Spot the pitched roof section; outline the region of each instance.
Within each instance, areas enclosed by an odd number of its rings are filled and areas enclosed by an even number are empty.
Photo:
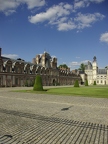
[[[107,74],[107,69],[98,69],[98,74]]]

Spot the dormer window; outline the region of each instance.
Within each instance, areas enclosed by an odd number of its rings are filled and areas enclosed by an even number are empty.
[[[31,73],[30,72],[29,69],[26,70],[27,74]]]
[[[19,68],[15,67],[15,72],[18,73],[18,69]]]
[[[11,68],[10,66],[7,66],[7,72],[10,72]]]

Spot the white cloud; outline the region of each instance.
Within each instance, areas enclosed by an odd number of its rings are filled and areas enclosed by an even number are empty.
[[[81,64],[78,62],[71,62],[70,65],[73,66],[79,66]]]
[[[58,21],[58,18],[62,18],[61,17],[69,15],[70,13],[71,7],[72,9],[71,5],[62,3],[58,4],[60,5],[55,5],[50,8],[45,12],[40,12],[42,13],[37,14],[34,16],[29,16],[28,18],[30,22],[36,24],[37,23],[46,21],[46,20],[50,22],[48,23],[52,23],[56,21],[57,19]]]
[[[75,10],[78,9],[82,8],[87,7],[91,4],[89,3],[100,3],[106,0],[75,0],[74,3],[74,8]]]
[[[70,62],[69,66],[70,64],[71,68],[73,66],[80,66],[83,62],[83,64],[87,64],[89,60],[83,60],[85,61],[75,62],[76,61]]]
[[[99,13],[90,14],[86,14],[78,13],[76,17],[75,19],[74,17],[74,21],[77,22],[77,27],[78,29],[82,29],[86,27],[90,27],[91,25],[92,24],[97,21],[102,20],[105,16]]]
[[[67,31],[75,29],[77,30],[77,33],[81,31],[80,30],[85,28],[86,27],[91,27],[94,22],[102,20],[105,16],[99,13],[89,14],[85,14],[79,13],[77,14],[75,13],[77,9],[87,7],[91,4],[89,3],[100,3],[104,1],[105,0],[74,0],[74,4],[73,5],[68,3],[64,3],[62,2],[57,5],[54,5],[46,10],[46,11],[38,13],[39,14],[28,16],[28,18],[29,22],[35,24],[45,22],[47,22],[47,24],[52,26],[52,25],[57,27],[58,31]],[[7,16],[11,14],[16,12],[17,7],[20,5],[26,4],[28,9],[30,10],[36,7],[40,7],[45,5],[46,3],[46,1],[44,0],[0,0],[0,12],[2,12]]]
[[[89,5],[89,1],[81,0],[83,1],[75,1],[74,6],[74,8],[75,10],[81,8],[88,7]]]
[[[87,61],[92,62],[89,60],[83,60],[85,61],[81,61],[80,64],[83,64],[81,63],[86,64],[89,62]]]
[[[85,60],[81,61],[73,61],[68,63],[68,67],[72,70],[78,69],[82,63],[85,65],[89,64],[88,63],[88,61],[92,63],[92,61],[88,60]],[[79,56],[78,58],[80,58]],[[77,57],[76,56],[76,58],[77,58]]]
[[[70,22],[65,23],[67,22],[58,24],[58,30],[61,31],[66,31],[71,30],[76,28],[76,26],[73,22],[69,21]]]
[[[108,32],[101,34],[100,41],[103,42],[107,43],[108,45]]]
[[[18,57],[18,55],[14,54],[4,54],[1,56],[10,58],[14,59],[17,59]]]
[[[90,0],[91,2],[100,3],[106,0]]]
[[[46,5],[45,4],[45,0],[16,0],[21,3],[27,4],[28,8],[29,9],[33,9],[34,7],[38,7]]]
[[[6,16],[11,15],[11,14],[17,12],[14,10],[8,10],[4,12]]]
[[[36,7],[44,6],[45,4],[45,0],[0,0],[0,11],[2,12],[7,16],[11,14],[16,11],[16,8],[21,4],[26,4],[28,8],[28,9],[32,9]]]
[[[28,17],[29,22],[33,23],[34,24],[45,22],[50,25],[55,25],[59,31],[67,31],[75,29],[77,29],[77,32],[79,32],[79,30],[84,29],[86,27],[91,27],[93,23],[96,23],[94,22],[102,20],[105,16],[99,13],[89,14],[91,13],[85,14],[79,13],[75,15],[75,18],[73,18],[73,15],[76,13],[73,13],[73,5],[68,5],[70,4],[64,3],[63,2],[56,5],[55,5],[51,7],[44,12],[39,13],[33,16],[32,15]],[[87,0],[79,1],[80,0],[75,0],[75,3],[77,3],[77,6],[85,6],[85,3],[87,3],[86,6],[88,6]],[[92,1],[93,3],[93,0]]]
[[[4,11],[11,9],[16,9],[19,5],[20,3],[18,1],[12,0],[0,0],[0,11],[6,12]]]

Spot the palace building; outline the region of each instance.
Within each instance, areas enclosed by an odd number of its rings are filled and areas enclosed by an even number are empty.
[[[88,61],[88,63],[85,68],[85,73],[87,76],[89,86],[90,85],[94,83],[95,80],[96,82],[96,84],[99,85],[104,85],[108,84],[108,67],[106,67],[102,69],[98,68],[98,66],[96,56],[94,56],[93,61],[92,63]]]
[[[29,62],[27,62],[20,58],[16,59],[6,58],[8,57],[3,57],[1,54],[2,49],[0,47],[0,87],[4,87],[25,86],[26,84],[30,87],[33,83],[37,74],[40,74],[42,78],[42,81],[44,86],[59,85],[73,85],[76,79],[77,80],[81,83],[81,78],[79,74],[76,74],[70,71],[70,70],[59,68],[57,66],[57,58],[55,57],[51,57],[49,53],[45,52],[42,54],[36,55],[36,56],[31,63]]]

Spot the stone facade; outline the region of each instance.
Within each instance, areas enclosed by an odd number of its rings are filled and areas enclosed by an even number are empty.
[[[85,74],[87,74],[88,84],[90,85],[94,83],[95,80],[96,82],[96,84],[99,85],[104,85],[108,84],[108,67],[107,67],[103,69],[99,69],[98,66],[97,61],[95,56],[93,59],[93,62],[92,63],[88,61],[88,63],[85,68]]]
[[[44,53],[40,55],[36,55],[36,58],[33,58],[33,59],[32,63],[24,61],[25,60],[18,58],[20,59],[12,59],[5,57],[1,56],[1,47],[0,50],[0,87],[6,87],[21,86],[25,86],[26,82],[27,82],[29,86],[33,83],[35,78],[37,74],[40,74],[42,78],[42,81],[44,86],[49,85],[47,86],[54,85],[73,85],[76,79],[78,79],[79,83],[81,83],[81,78],[79,74],[76,74],[66,70],[62,70],[57,67],[57,58],[55,57],[51,57],[49,53],[45,52]]]

